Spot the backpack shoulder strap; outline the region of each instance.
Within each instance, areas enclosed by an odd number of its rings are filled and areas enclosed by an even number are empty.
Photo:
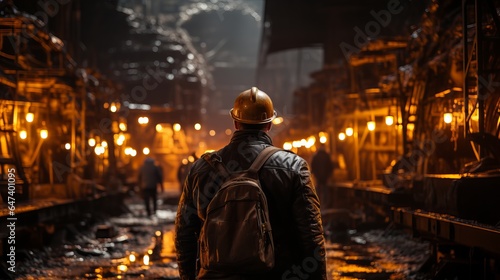
[[[222,160],[220,156],[216,153],[214,152],[212,153],[206,153],[202,155],[202,158],[214,169],[218,170],[220,173],[224,178],[229,178],[230,174],[224,164],[222,164]]]
[[[270,156],[276,152],[281,150],[282,149],[272,146],[268,146],[270,147],[266,147],[263,151],[262,150],[256,159],[254,161],[248,170],[250,172],[257,173],[258,171],[264,164]]]

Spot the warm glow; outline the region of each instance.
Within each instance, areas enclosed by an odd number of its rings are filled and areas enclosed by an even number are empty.
[[[129,257],[129,261],[131,262],[135,262],[136,260],[136,256],[134,254],[130,254]]]
[[[453,120],[453,114],[451,113],[445,113],[443,116],[444,122],[448,124],[452,122]]]
[[[369,131],[374,131],[376,126],[375,121],[370,121],[368,122],[367,123],[367,127]]]
[[[119,124],[119,129],[122,131],[126,131],[127,129],[127,125],[125,123],[121,122]]]
[[[103,147],[99,145],[97,145],[94,149],[94,151],[96,155],[100,155],[104,154],[105,150],[104,147]]]
[[[307,140],[305,139],[301,139],[300,142],[301,147],[305,147],[307,144]]]
[[[101,144],[101,146],[105,148],[106,146],[107,148],[108,144],[106,141],[102,141]]]
[[[210,136],[215,136],[216,134],[215,130],[210,130],[209,133]]]
[[[124,143],[124,141],[120,139],[116,139],[118,140],[116,142],[117,146],[122,146]]]
[[[322,131],[323,132],[319,132],[319,134],[320,140],[319,138],[320,143],[324,143],[323,144],[327,142],[328,138],[328,134],[327,133]]]
[[[163,128],[162,124],[157,124],[155,128],[157,132],[161,132],[163,129]]]
[[[134,149],[130,147],[126,147],[124,150],[124,154],[127,155],[134,157],[137,155],[137,151]]]
[[[476,121],[480,120],[479,119],[479,113],[478,111],[480,110],[475,109],[477,110],[474,110],[473,114],[472,112],[471,120]]]
[[[415,126],[414,123],[408,123],[407,126],[407,130],[412,131],[413,131]]]
[[[66,143],[65,145],[65,149],[68,150],[72,149],[71,148],[71,144],[70,143]]]
[[[175,123],[174,125],[173,123],[173,127],[174,131],[176,131],[177,132],[181,130],[181,125],[177,123]]]
[[[94,147],[96,144],[96,140],[93,138],[89,138],[88,141],[89,146]]]
[[[338,134],[338,138],[340,141],[344,141],[346,137],[346,134],[343,132],[342,132]]]
[[[42,139],[46,139],[48,136],[48,131],[46,129],[42,129],[41,131],[40,129],[40,136]]]
[[[195,161],[195,158],[191,155],[187,157],[189,158],[187,159],[189,163],[190,161],[191,163]]]
[[[109,110],[114,113],[115,112],[117,111],[117,108],[115,104],[113,103],[110,107],[110,109]]]
[[[283,145],[283,149],[287,150],[291,150],[293,148],[292,143],[288,142],[285,142]]]
[[[121,266],[120,264],[117,268],[118,270],[122,272],[126,272],[128,269],[128,267],[127,266],[122,264]]]
[[[200,130],[201,128],[201,124],[197,123],[194,125],[195,130]]]
[[[150,149],[148,147],[144,147],[146,148],[143,148],[143,154],[146,155],[150,154]]]
[[[292,145],[294,148],[298,148],[301,147],[301,142],[299,141],[293,141]]]
[[[352,127],[348,127],[347,129],[346,127],[345,134],[348,136],[352,136],[354,132],[353,128]]]
[[[307,138],[307,140],[306,145],[305,143],[306,148],[310,148],[311,147],[315,144],[316,140],[317,139],[313,136],[311,136]]]
[[[283,123],[283,119],[282,117],[278,117],[276,118],[271,122],[275,125],[278,125],[282,123]]]
[[[22,139],[26,139],[27,137],[27,131],[25,130],[21,130],[19,134],[19,137]]]
[[[149,118],[147,117],[139,117],[138,119],[138,123],[142,125],[145,125],[149,123]]]
[[[119,135],[118,136],[116,142],[118,146],[124,145],[123,144],[125,140],[125,135],[121,134]]]
[[[149,254],[148,256],[147,254],[143,256],[143,261],[144,265],[148,266],[146,265],[149,265],[150,261],[150,259]]]
[[[30,112],[26,114],[26,121],[30,123],[33,122],[34,118],[34,114]]]
[[[226,129],[225,132],[225,134],[229,136],[230,135],[232,134],[232,130],[230,129]]]
[[[394,124],[394,117],[389,115],[390,116],[386,116],[385,119],[385,121],[386,125],[390,126]]]
[[[369,88],[364,90],[366,91],[364,92],[369,93],[380,93],[381,90],[378,88]]]

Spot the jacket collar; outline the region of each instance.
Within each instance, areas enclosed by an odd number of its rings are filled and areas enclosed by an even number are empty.
[[[262,142],[266,144],[272,145],[272,140],[268,133],[265,132],[261,130],[236,130],[233,134],[233,135],[230,142],[233,143],[247,141],[252,142],[257,141]]]

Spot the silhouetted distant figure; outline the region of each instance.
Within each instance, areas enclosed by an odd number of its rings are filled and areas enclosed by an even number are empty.
[[[327,185],[328,181],[331,176],[333,172],[334,165],[329,154],[326,151],[324,145],[321,145],[318,149],[317,153],[313,156],[311,164],[311,171],[314,176],[316,180],[316,188],[320,201],[322,208],[328,207],[328,200],[329,194]]]
[[[183,186],[183,184],[187,175],[188,169],[188,165],[189,163],[187,159],[185,157],[181,162],[178,168],[177,173],[177,178],[179,183],[180,189],[181,193],[182,192]]]
[[[160,166],[156,165],[153,158],[147,157],[144,162],[139,171],[138,183],[143,195],[146,210],[149,217],[156,213],[157,207],[157,189],[159,185],[163,193],[164,188],[163,183],[163,175]],[[153,206],[153,213],[150,206],[152,200]]]

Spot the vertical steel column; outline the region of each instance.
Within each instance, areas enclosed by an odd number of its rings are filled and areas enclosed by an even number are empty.
[[[483,19],[482,21],[483,16],[482,9],[484,0],[475,0],[475,30],[476,34],[475,51],[475,55],[477,71],[476,79],[477,93],[478,115],[478,125],[479,133],[481,138],[483,137],[485,124],[484,115],[485,110],[484,105],[485,97],[486,99],[485,91],[488,88],[484,85],[481,85],[481,79],[484,79],[484,75],[483,50],[484,47],[483,42],[483,35],[482,31]],[[482,159],[485,155],[485,150],[482,146],[479,149],[479,154]]]
[[[476,107],[469,111],[470,99],[471,94],[476,94],[476,98],[478,114],[478,130],[479,138],[483,138],[485,133],[486,127],[485,113],[486,111],[486,100],[490,94],[494,92],[492,81],[494,73],[498,74],[500,71],[494,63],[488,63],[492,55],[496,59],[498,54],[490,52],[497,47],[490,44],[498,42],[498,36],[500,25],[500,21],[494,1],[490,0],[462,0],[463,26],[463,90],[464,106],[463,110],[464,114],[464,136],[467,138],[471,132],[470,123],[471,117],[476,109]],[[489,23],[487,19],[492,19],[497,34],[493,35],[487,33],[483,26]],[[469,34],[468,27],[474,24],[474,37],[471,43],[468,42]],[[480,158],[485,157],[485,149],[480,149],[479,154]],[[476,72],[474,74],[474,64],[476,68]]]
[[[464,104],[463,108],[464,120],[464,137],[467,138],[469,131],[469,110],[468,108],[469,104],[468,93],[469,87],[468,76],[470,64],[469,52],[468,43],[468,23],[469,25],[468,18],[468,0],[462,0],[462,27],[463,59],[463,94]]]

